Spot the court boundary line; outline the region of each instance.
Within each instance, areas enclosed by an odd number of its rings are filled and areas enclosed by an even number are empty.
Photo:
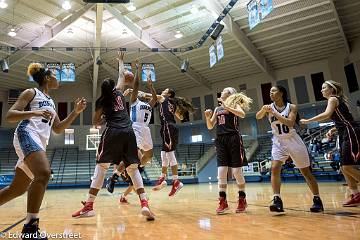
[[[27,219],[25,218],[27,217],[23,218],[14,223],[0,232],[0,237],[1,237],[5,236],[5,232],[6,234],[7,232],[15,227]],[[43,208],[39,210],[39,212],[45,209],[49,209],[51,207],[46,207],[48,208]]]

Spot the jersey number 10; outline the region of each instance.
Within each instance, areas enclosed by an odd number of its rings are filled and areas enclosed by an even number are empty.
[[[225,124],[225,116],[223,115],[219,115],[218,118],[218,125],[222,125]]]
[[[276,124],[276,125],[278,129],[279,134],[285,133],[289,133],[289,131],[290,131],[288,126],[281,124]]]

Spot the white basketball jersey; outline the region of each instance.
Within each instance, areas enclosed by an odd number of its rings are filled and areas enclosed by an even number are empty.
[[[296,132],[294,128],[283,124],[273,115],[269,113],[268,116],[271,126],[273,135],[275,136],[282,137],[288,136],[293,133]],[[286,106],[281,112],[276,108],[274,103],[272,103],[271,106],[273,110],[273,111],[277,111],[283,116],[286,118],[288,118],[291,111],[290,106],[292,105],[289,103],[288,102]]]
[[[134,103],[131,104],[130,114],[131,120],[134,123],[138,123],[148,125],[150,121],[152,112],[152,108],[151,107],[148,103],[141,101],[137,99]]]
[[[30,131],[37,134],[41,139],[42,142],[48,142],[51,133],[52,125],[56,116],[56,110],[54,102],[51,98],[36,88],[34,88],[35,92],[34,98],[29,102],[24,111],[31,111],[42,110],[46,109],[52,113],[52,117],[49,120],[42,117],[32,117],[29,119],[22,120],[18,125],[16,131]]]

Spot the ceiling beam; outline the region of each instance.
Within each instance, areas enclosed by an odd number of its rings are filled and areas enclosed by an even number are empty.
[[[240,46],[250,57],[261,70],[273,81],[276,79],[275,74],[266,60],[261,54],[255,46],[232,18],[228,13],[223,20],[224,24],[228,31],[228,32],[235,40]],[[221,14],[224,8],[221,3],[216,0],[211,1],[204,1],[204,5],[211,11],[217,15]]]
[[[348,55],[351,53],[351,49],[348,41],[342,26],[341,20],[340,19],[336,8],[333,0],[330,0],[330,5],[332,10],[333,10],[336,21],[339,28],[340,33],[343,39],[346,51]]]
[[[112,15],[116,17],[116,19],[126,26],[129,30],[133,32],[134,36],[140,40],[144,45],[150,48],[167,48],[161,44],[150,37],[149,31],[142,29],[131,21],[130,19],[122,15],[118,10],[114,8],[109,5],[105,5],[105,9],[109,11]],[[188,71],[184,74],[191,79],[199,84],[204,86],[208,88],[208,89],[212,89],[211,84],[205,78],[190,67],[189,67]],[[174,54],[169,52],[170,53],[161,53],[158,55],[167,61],[167,62],[179,71],[180,63],[182,59]]]
[[[80,9],[60,23],[52,28],[46,27],[43,33],[38,37],[23,47],[24,48],[38,47],[42,47],[53,39],[61,32],[78,19],[85,13],[95,5],[93,4],[86,4],[85,6]],[[29,56],[32,52],[33,51],[29,51],[24,54],[23,54],[21,50],[17,50],[11,55],[10,56],[10,66],[14,65],[23,59]]]
[[[102,26],[103,18],[103,14],[104,4],[100,3],[96,3],[96,10],[95,31],[95,42],[94,46],[95,48],[94,52],[93,67],[93,83],[92,99],[94,103],[96,101],[97,93],[97,85],[99,74],[99,66],[97,63],[97,59],[100,58],[101,37]],[[95,114],[95,104],[93,104],[92,107],[92,113]]]

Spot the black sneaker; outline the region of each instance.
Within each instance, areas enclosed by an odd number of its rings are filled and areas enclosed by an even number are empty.
[[[113,193],[114,191],[115,183],[116,183],[119,176],[117,174],[113,174],[112,176],[107,178],[106,181],[106,189],[109,191],[107,192]]]
[[[313,204],[311,208],[310,206],[310,211],[313,212],[322,212],[324,211],[323,204],[320,198],[321,197],[315,196],[314,196],[313,200]]]
[[[22,231],[22,239],[25,240],[48,240],[47,236],[46,238],[46,233],[40,233],[38,225],[39,225],[39,219],[37,218],[35,219],[31,219],[29,223],[28,224],[24,224]]]
[[[274,196],[273,200],[273,204],[269,207],[271,212],[284,212],[283,205],[283,203],[280,197],[276,196]]]

